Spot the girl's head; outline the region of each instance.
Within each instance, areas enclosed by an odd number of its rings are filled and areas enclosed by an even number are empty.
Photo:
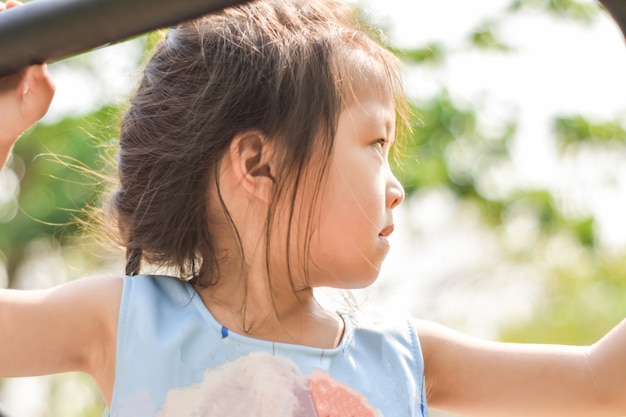
[[[249,174],[261,177],[270,185],[264,217],[258,220],[264,231],[265,256],[268,269],[275,250],[283,251],[289,273],[307,274],[310,264],[305,258],[320,215],[320,193],[327,181],[340,114],[349,107],[358,104],[364,94],[392,101],[397,111],[404,110],[398,63],[388,51],[367,35],[351,9],[334,1],[311,0],[269,0],[253,2],[187,23],[170,30],[145,69],[142,81],[122,124],[119,159],[119,185],[112,202],[127,253],[127,274],[138,274],[141,261],[176,268],[181,277],[202,285],[212,284],[219,276],[219,268],[224,256],[222,241],[225,221],[241,250],[241,229],[224,199],[221,169],[225,157],[232,154],[234,141],[249,138],[246,149],[258,149],[258,155],[247,159],[244,168]]]

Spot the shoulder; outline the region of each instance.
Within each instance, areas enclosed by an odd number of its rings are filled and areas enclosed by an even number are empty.
[[[412,317],[406,312],[399,310],[389,310],[379,311],[375,310],[353,314],[346,316],[352,320],[353,332],[352,340],[346,340],[348,355],[362,364],[366,370],[367,378],[373,379],[378,390],[383,390],[388,398],[398,398],[397,405],[403,404],[413,410],[410,415],[427,415],[426,406],[426,387],[424,378],[425,368],[419,334]],[[347,322],[346,329],[351,327]]]
[[[122,289],[122,279],[118,276],[104,278],[87,278],[69,282],[49,289],[28,291],[10,290],[0,292],[0,333],[10,335],[6,340],[2,339],[1,356],[14,358],[11,363],[0,361],[0,370],[4,369],[7,375],[33,375],[75,371],[84,371],[93,375],[98,374],[114,359],[114,349],[116,336],[117,318]]]
[[[450,405],[474,390],[478,392],[481,384],[497,370],[505,370],[508,361],[498,361],[506,357],[503,344],[476,338],[452,329],[440,324],[424,320],[416,320],[415,324],[420,336],[424,358],[428,398],[429,403],[436,406]],[[517,360],[515,351],[511,351],[512,356],[507,357],[513,360]],[[480,394],[476,393],[474,398],[480,398]]]
[[[400,310],[383,310],[375,309],[371,310],[349,313],[342,313],[344,320],[349,321],[354,328],[356,334],[374,333],[393,337],[406,338],[412,340],[417,338],[415,323],[411,316],[407,312]]]
[[[22,293],[25,298],[29,299],[34,305],[38,305],[41,314],[62,315],[70,322],[79,323],[85,322],[91,325],[114,326],[119,308],[123,285],[123,277],[92,277],[72,281],[50,289],[38,291],[27,291]]]
[[[188,303],[190,296],[195,295],[195,291],[191,285],[187,282],[174,277],[161,275],[137,275],[135,276],[127,276],[123,278],[123,297],[142,297],[152,299],[159,301],[169,300],[175,303]]]
[[[204,321],[201,309],[197,307],[199,297],[193,286],[187,282],[171,276],[150,275],[124,276],[120,303],[118,308],[117,323],[118,352],[131,352],[139,341],[142,340],[147,343],[154,338],[177,334],[185,326],[203,325]]]
[[[137,324],[145,324],[144,328],[151,327],[159,327],[163,316],[169,316],[170,312],[190,303],[190,295],[194,290],[189,284],[172,277],[148,275],[93,278],[84,279],[65,285],[63,291],[69,305],[74,305],[76,316],[81,318],[77,326],[85,329],[82,333],[82,344],[87,353],[86,371],[95,378],[107,403],[111,404],[113,389],[117,376],[117,362],[124,359],[124,346],[129,345],[129,335],[142,330]]]
[[[356,346],[376,346],[391,352],[395,352],[404,360],[411,363],[415,371],[419,375],[423,374],[423,357],[420,336],[413,319],[407,312],[400,310],[375,310],[371,311],[355,313],[344,316],[344,320],[351,320],[352,324],[346,328],[354,327],[353,336]]]
[[[53,307],[66,312],[68,316],[74,317],[74,321],[85,322],[94,328],[101,330],[101,334],[114,335],[117,324],[117,319],[123,287],[123,277],[101,277],[85,278],[70,282],[48,291],[48,301]],[[96,336],[92,334],[90,338]]]
[[[107,277],[95,277],[85,278],[73,281],[51,290],[49,296],[52,307],[61,312],[65,312],[68,322],[72,323],[76,333],[82,337],[82,346],[87,346],[92,355],[92,368],[96,368],[103,358],[99,355],[105,350],[113,351],[116,341],[117,321],[123,289],[124,278],[119,276],[109,276]]]
[[[123,321],[125,316],[132,315],[138,318],[142,316],[150,317],[163,316],[164,311],[175,311],[188,306],[197,295],[195,290],[192,285],[175,277],[158,275],[138,275],[124,277],[119,310],[120,310],[120,325]]]
[[[31,328],[34,335],[53,336],[56,342],[65,343],[83,342],[109,327],[114,327],[121,297],[123,282],[122,277],[104,277],[100,278],[86,278],[68,282],[58,286],[42,290],[9,290],[2,293],[0,299],[3,307],[15,318],[8,322],[7,326],[12,325],[20,318]],[[74,345],[77,350],[83,343]]]
[[[494,344],[491,342],[483,340],[465,334],[440,324],[426,320],[414,320],[415,327],[420,336],[421,345],[424,353],[425,361],[432,364],[445,362],[452,358],[457,357],[459,352],[464,352],[481,351]],[[431,366],[431,369],[436,367]]]

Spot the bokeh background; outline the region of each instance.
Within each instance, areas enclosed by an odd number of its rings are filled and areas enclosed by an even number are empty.
[[[382,1],[357,1],[364,17],[385,30],[391,47],[406,64],[406,84],[414,109],[413,132],[396,171],[407,191],[407,200],[397,211],[392,250],[375,287],[357,295],[363,301],[361,308],[402,307],[417,317],[434,320],[479,337],[505,341],[574,344],[591,344],[626,316],[626,49],[618,28],[597,2],[585,0],[390,0]],[[163,33],[155,33],[54,64],[49,68],[57,83],[57,95],[48,116],[18,142],[9,165],[0,173],[0,287],[31,289],[43,288],[88,275],[123,274],[123,254],[100,244],[81,225],[85,219],[84,208],[99,205],[106,187],[107,159],[114,157],[119,121],[147,56]],[[87,376],[77,374],[0,380],[0,402],[14,417],[46,417],[101,416],[103,406],[95,386]]]

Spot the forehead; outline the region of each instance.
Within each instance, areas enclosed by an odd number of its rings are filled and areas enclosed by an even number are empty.
[[[355,94],[351,103],[346,108],[345,106],[338,119],[351,119],[353,123],[358,123],[362,129],[373,129],[384,128],[387,136],[394,133],[396,121],[396,113],[394,103],[392,97],[380,95],[374,90],[363,89]]]
[[[384,127],[387,136],[392,134],[395,126],[396,114],[394,95],[389,75],[383,66],[369,55],[362,51],[353,51],[345,58],[348,62],[345,71],[341,76],[342,96],[342,104],[343,110],[340,115],[340,119],[344,118],[355,119],[364,128]]]
[[[362,102],[366,100],[376,100],[382,102],[393,102],[394,95],[391,78],[389,73],[382,63],[373,58],[373,56],[361,50],[353,50],[347,52],[343,58],[342,62],[338,67],[338,79],[340,87],[343,107],[346,108],[357,102]]]

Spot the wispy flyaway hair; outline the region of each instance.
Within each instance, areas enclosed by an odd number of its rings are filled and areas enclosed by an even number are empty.
[[[362,25],[353,9],[338,2],[317,0],[270,0],[254,2],[186,23],[170,30],[145,69],[139,88],[123,120],[119,156],[119,184],[111,203],[127,252],[127,275],[138,274],[142,262],[176,268],[179,278],[208,286],[211,281],[199,282],[200,268],[217,276],[219,261],[213,236],[207,191],[213,180],[218,190],[218,165],[233,138],[241,132],[256,131],[270,139],[278,155],[273,196],[266,225],[271,228],[278,201],[294,201],[300,185],[310,174],[306,171],[314,151],[327,161],[332,152],[334,135],[340,111],[355,99],[356,84],[395,96],[398,110],[403,117],[405,108],[398,61]],[[314,220],[310,215],[305,229],[309,231]],[[324,169],[314,175],[324,176]]]

